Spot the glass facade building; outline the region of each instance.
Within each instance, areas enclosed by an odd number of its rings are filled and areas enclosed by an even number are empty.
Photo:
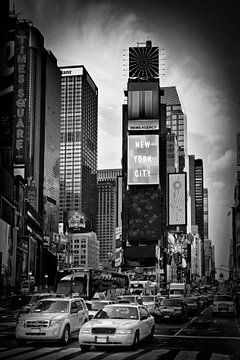
[[[111,258],[114,257],[116,244],[116,237],[117,217],[118,211],[122,204],[118,197],[119,191],[118,187],[119,179],[122,175],[122,169],[107,169],[103,170],[98,170],[98,205],[97,228],[97,234],[99,242],[100,250],[100,262],[103,264],[107,264],[111,262]]]
[[[176,87],[162,87],[161,90],[163,90],[164,94],[161,98],[161,103],[166,105],[166,127],[171,129],[171,133],[177,135],[177,142],[179,154],[179,172],[183,171],[185,166],[185,158],[187,151],[187,120],[186,116],[183,112],[182,106],[178,95]]]
[[[97,203],[97,137],[98,115],[98,90],[95,84],[86,70],[83,66],[74,66],[72,67],[61,67],[61,132],[60,155],[60,199],[59,210],[60,222],[65,222],[65,217],[69,211],[76,211],[85,218],[86,226],[85,231],[95,231],[96,227]]]

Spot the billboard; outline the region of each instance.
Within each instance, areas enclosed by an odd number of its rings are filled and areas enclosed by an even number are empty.
[[[182,225],[186,225],[187,216],[186,197],[186,173],[169,173],[168,176],[168,225],[173,225],[177,226]]]
[[[28,95],[27,90],[27,83],[28,49],[28,31],[25,27],[18,26],[16,34],[15,43],[15,89],[14,110],[15,114],[14,129],[14,160],[15,164],[21,164],[26,162],[26,151],[27,143],[26,145],[27,135],[27,118],[27,99]]]
[[[148,243],[150,241],[158,241],[160,234],[160,197],[158,189],[146,186],[148,187],[139,187],[129,190],[128,207],[128,239],[129,243],[136,242]]]
[[[64,219],[65,225],[70,232],[84,231],[86,227],[86,217],[81,212],[73,210],[69,210],[69,211],[64,212]]]
[[[128,138],[128,185],[146,185],[159,184],[159,136],[151,134],[145,134],[141,135],[129,135]]]

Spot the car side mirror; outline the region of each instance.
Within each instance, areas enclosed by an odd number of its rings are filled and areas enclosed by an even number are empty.
[[[145,320],[149,317],[147,315],[141,315],[140,320]]]

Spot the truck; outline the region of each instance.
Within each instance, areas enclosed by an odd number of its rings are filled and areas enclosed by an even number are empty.
[[[175,298],[184,297],[186,294],[186,284],[184,283],[170,283],[169,286],[169,298]]]

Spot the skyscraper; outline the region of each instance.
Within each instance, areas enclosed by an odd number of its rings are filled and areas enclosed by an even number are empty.
[[[160,119],[160,98],[159,75],[159,47],[153,47],[151,41],[146,41],[146,46],[129,47],[129,75],[127,91],[127,105],[123,104],[123,224],[123,243],[125,263],[125,267],[146,266],[154,266],[156,261],[156,246],[160,240],[161,232],[161,180],[161,175],[166,169],[165,165],[161,166],[160,134],[161,130]]]
[[[97,201],[97,139],[98,117],[98,89],[83,65],[77,66],[61,67],[62,76],[61,79],[61,135],[60,158],[60,205],[59,210],[60,221],[67,225],[72,213],[78,214],[78,218],[85,223],[84,231],[96,231]]]
[[[161,98],[161,103],[166,105],[166,127],[171,129],[171,133],[175,134],[177,137],[177,142],[179,154],[179,171],[182,172],[185,166],[185,158],[187,151],[187,120],[186,116],[183,111],[182,107],[176,87],[172,86],[173,87],[162,87],[161,90],[163,90],[164,95]]]
[[[119,193],[118,189],[119,179],[122,175],[122,169],[108,169],[104,170],[98,170],[98,205],[97,228],[97,234],[99,243],[100,251],[100,261],[103,265],[108,263],[111,267],[111,262],[114,258],[115,254],[116,240],[116,228],[118,225],[118,216],[119,208],[122,204],[118,197]]]
[[[208,229],[208,189],[206,188],[204,188],[204,215],[203,213],[204,217],[204,239],[208,239],[209,234]]]

